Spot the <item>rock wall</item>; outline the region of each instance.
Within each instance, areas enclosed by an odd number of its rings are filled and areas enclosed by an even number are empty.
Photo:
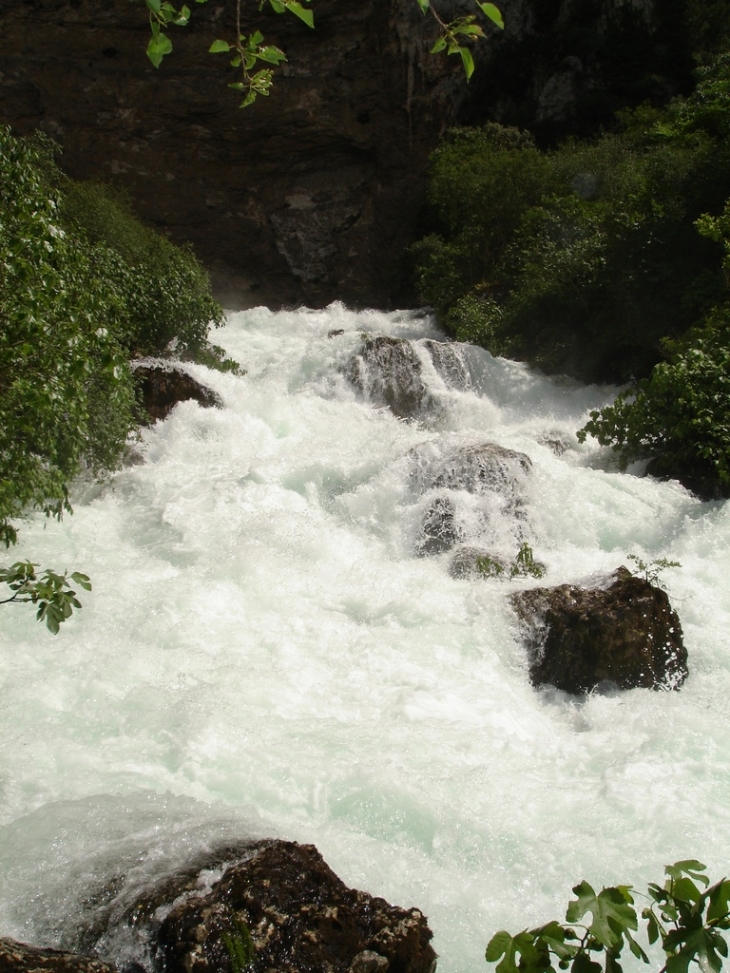
[[[417,235],[428,156],[446,126],[468,119],[535,125],[547,134],[598,124],[608,108],[591,109],[599,94],[611,103],[628,99],[625,74],[653,78],[637,91],[673,93],[679,83],[657,73],[662,64],[682,74],[679,51],[663,39],[667,22],[679,32],[682,19],[670,14],[683,0],[505,0],[501,4],[508,27],[503,35],[489,27],[490,39],[479,46],[477,71],[470,85],[465,83],[458,58],[428,55],[436,28],[412,0],[316,0],[314,32],[294,17],[256,12],[259,4],[245,0],[244,8],[257,26],[289,55],[270,95],[246,110],[238,110],[225,57],[206,54],[213,38],[233,35],[234,0],[214,0],[194,8],[190,26],[170,31],[176,50],[156,71],[144,55],[149,32],[143,0],[0,0],[0,119],[21,134],[40,127],[62,144],[61,164],[73,177],[110,180],[129,191],[138,213],[178,241],[188,241],[211,270],[219,297],[228,305],[326,303],[336,298],[355,304],[388,306],[409,301],[404,250]],[[472,9],[466,0],[436,0],[444,17]],[[631,64],[624,69],[626,38],[631,42]],[[614,50],[616,37],[623,53],[618,67]]]
[[[177,240],[188,240],[211,269],[224,300],[234,291],[247,303],[322,303],[334,299],[388,305],[400,299],[403,250],[413,238],[416,215],[421,204],[426,160],[444,127],[456,120],[467,89],[455,60],[427,56],[435,31],[413,0],[316,0],[314,32],[292,15],[256,14],[258,4],[246,0],[244,8],[268,38],[286,51],[290,60],[278,74],[272,94],[243,111],[226,84],[234,73],[224,57],[206,54],[213,38],[233,35],[234,3],[217,1],[194,7],[190,26],[170,30],[175,52],[155,71],[143,53],[150,33],[142,0],[0,0],[0,119],[22,134],[39,126],[62,144],[61,165],[76,178],[100,177],[127,188],[140,214]]]

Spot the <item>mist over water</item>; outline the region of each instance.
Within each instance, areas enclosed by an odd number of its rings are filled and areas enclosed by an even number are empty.
[[[52,638],[21,605],[1,608],[0,933],[41,945],[75,946],[94,898],[118,875],[140,885],[201,849],[237,838],[272,835],[314,843],[344,882],[428,915],[442,973],[485,970],[483,950],[492,933],[562,917],[572,886],[583,877],[595,885],[659,880],[666,862],[699,857],[717,880],[728,872],[727,836],[730,831],[730,517],[726,503],[700,503],[680,486],[613,472],[605,452],[574,437],[590,411],[610,401],[615,390],[547,380],[518,365],[462,345],[467,386],[449,387],[434,369],[423,339],[441,337],[428,319],[413,313],[355,313],[335,304],[324,311],[270,312],[262,308],[233,315],[214,339],[249,371],[243,378],[189,367],[222,397],[224,409],[204,409],[188,401],[143,434],[144,464],[122,470],[103,485],[78,484],[72,516],[58,524],[36,517],[22,527],[20,547],[10,556],[89,573],[95,588],[81,598],[85,607]],[[682,622],[691,674],[680,692],[595,693],[584,699],[532,688],[507,594],[521,585],[573,583],[624,564],[629,553],[681,562],[662,578]],[[546,581],[455,580],[447,573],[450,556],[416,557],[417,534],[431,498],[413,478],[413,449],[434,457],[485,440],[525,453],[532,461],[520,524],[505,516],[486,523],[480,499],[464,493],[458,506],[463,525],[510,558],[524,538],[547,568]],[[367,331],[414,339],[434,402],[423,422],[405,422],[359,395],[341,374]]]

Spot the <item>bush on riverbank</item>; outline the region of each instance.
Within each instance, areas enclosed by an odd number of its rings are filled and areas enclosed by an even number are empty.
[[[128,363],[129,354],[157,352],[174,339],[189,353],[205,347],[209,322],[221,323],[223,313],[211,297],[207,276],[190,251],[180,249],[136,221],[127,206],[105,188],[72,183],[53,164],[54,144],[41,135],[21,139],[0,128],[0,322],[0,538],[8,545],[16,540],[15,522],[29,506],[59,517],[68,505],[68,484],[83,468],[95,473],[116,468],[136,419],[135,389]]]
[[[726,430],[724,374],[730,347],[729,257],[722,258],[730,233],[726,202],[730,197],[730,55],[719,55],[701,72],[696,92],[662,110],[645,107],[623,115],[619,129],[590,143],[569,142],[549,152],[540,152],[527,134],[490,125],[480,130],[453,132],[433,156],[430,198],[435,231],[414,247],[421,296],[434,306],[441,323],[456,339],[476,342],[496,353],[524,360],[550,373],[567,373],[582,380],[641,383],[588,424],[584,431],[619,450],[623,463],[637,456],[659,455],[653,470],[701,484],[702,493],[730,489],[726,458],[730,447],[730,430]]]

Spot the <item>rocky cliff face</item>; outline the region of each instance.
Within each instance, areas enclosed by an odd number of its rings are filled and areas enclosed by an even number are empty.
[[[290,56],[269,97],[242,111],[227,87],[226,58],[205,53],[214,38],[233,34],[234,2],[218,0],[194,8],[191,25],[171,32],[176,50],[157,72],[146,59],[147,21],[143,0],[0,0],[0,119],[22,134],[39,127],[60,141],[63,167],[74,177],[110,180],[128,190],[139,213],[178,241],[189,241],[212,271],[219,295],[226,303],[321,304],[335,299],[386,306],[409,300],[404,288],[403,251],[417,234],[417,218],[422,202],[427,158],[444,128],[468,117],[481,119],[495,113],[504,121],[575,127],[585,114],[583,102],[606,81],[598,53],[617,17],[636,26],[634,47],[654,43],[662,21],[659,10],[683,0],[591,0],[589,12],[579,0],[506,0],[502,4],[509,30],[481,45],[477,75],[467,87],[457,58],[429,57],[435,27],[412,0],[316,0],[314,32],[292,16],[278,16],[247,0],[248,32],[255,24]],[[467,9],[466,0],[441,0],[454,14]],[[499,79],[509,76],[509,92]]]
[[[143,54],[149,31],[143,2],[126,0],[0,0],[0,119],[22,134],[39,126],[63,145],[61,164],[73,177],[108,179],[128,189],[139,213],[178,240],[189,240],[221,284],[228,283],[251,303],[327,302],[335,298],[387,305],[399,297],[401,255],[410,240],[422,193],[426,160],[443,128],[456,120],[467,89],[455,62],[427,56],[434,29],[412,0],[317,0],[314,32],[294,17],[257,12],[258,3],[245,2],[254,23],[289,55],[269,97],[242,111],[228,88],[227,59],[206,54],[212,39],[233,34],[234,3],[214,2],[194,9],[190,26],[171,31],[175,51],[156,72]]]

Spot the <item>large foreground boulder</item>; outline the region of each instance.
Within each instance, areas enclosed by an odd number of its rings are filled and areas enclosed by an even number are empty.
[[[132,364],[133,372],[137,381],[143,406],[151,421],[166,418],[178,402],[194,399],[203,407],[222,407],[222,401],[215,392],[192,377],[184,368],[169,363],[143,360]]]
[[[281,841],[268,844],[248,859],[230,867],[205,895],[194,895],[176,904],[160,926],[158,959],[169,973],[227,973],[232,969],[230,960],[231,936],[244,941],[250,933],[254,958],[252,969],[282,973],[408,973],[432,973],[437,959],[430,943],[432,936],[422,912],[395,907],[366,893],[349,889],[328,867],[314,846]]]
[[[530,676],[536,687],[547,683],[572,694],[584,694],[603,684],[613,684],[621,688],[677,689],[687,677],[687,653],[684,646],[679,618],[671,606],[666,592],[620,567],[605,583],[594,587],[571,585],[525,590],[511,595],[510,600],[519,618],[530,657]]]
[[[419,910],[399,908],[369,894],[348,888],[330,869],[314,846],[276,840],[247,841],[203,852],[188,863],[142,887],[117,874],[106,887],[94,890],[80,904],[78,929],[64,931],[64,938],[78,953],[33,948],[8,940],[0,940],[0,973],[118,973],[113,961],[126,973],[238,973],[244,968],[251,973],[433,973],[437,961],[426,919]]]
[[[47,949],[40,949],[3,938],[0,942],[0,973],[117,973],[117,967],[93,957],[83,956],[69,952]]]

